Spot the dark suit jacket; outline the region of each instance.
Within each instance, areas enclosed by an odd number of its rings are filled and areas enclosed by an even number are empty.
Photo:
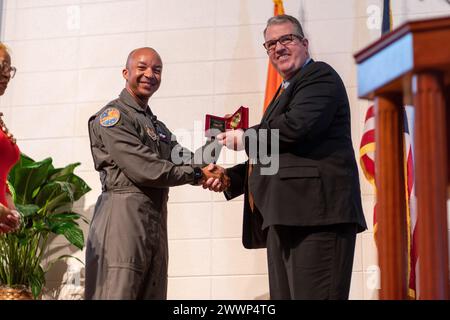
[[[279,145],[279,171],[273,175],[261,175],[261,169],[268,166],[260,162],[259,154],[251,176],[247,179],[247,164],[240,164],[227,170],[233,184],[225,194],[228,200],[245,193],[243,243],[246,248],[259,248],[265,246],[265,233],[269,225],[308,226],[316,226],[346,223],[357,223],[359,233],[367,228],[362,209],[358,171],[351,139],[350,107],[344,84],[334,69],[326,63],[310,61],[289,82],[289,86],[278,98],[271,102],[260,124],[254,127],[255,131],[278,129]],[[246,139],[246,150],[248,154],[250,143],[266,143],[273,154],[277,151],[270,145],[270,137],[264,140],[258,135]],[[248,202],[248,190],[253,194],[256,208],[255,212],[251,212]]]

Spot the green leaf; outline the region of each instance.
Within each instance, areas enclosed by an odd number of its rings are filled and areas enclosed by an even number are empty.
[[[17,200],[22,204],[32,203],[33,199],[33,192],[43,184],[46,182],[47,175],[49,170],[52,165],[52,158],[47,158],[47,159],[20,167],[15,170],[14,186],[17,196]]]
[[[32,204],[27,204],[25,205],[19,204],[16,205],[18,211],[22,214],[23,217],[28,217],[33,215],[37,213],[40,208],[39,206]]]
[[[77,226],[73,226],[71,227],[66,229],[63,233],[65,237],[71,244],[75,246],[81,250],[84,248],[84,236],[82,230]]]
[[[33,222],[33,229],[37,232],[42,232],[40,233],[46,232],[50,232],[51,230],[51,229],[44,221],[38,220]]]
[[[80,219],[87,224],[90,224],[90,220],[83,215],[75,212],[69,211],[67,212],[58,214],[54,214],[50,216],[51,218],[50,217],[51,220],[55,219],[64,220],[70,220],[74,222],[74,220],[78,220]]]
[[[45,273],[41,266],[40,265],[35,268],[34,272],[29,275],[29,282],[33,296],[36,300],[38,298],[45,284]]]
[[[66,230],[78,225],[76,223],[72,221],[60,220],[55,220],[51,219],[49,222],[49,227],[53,233],[57,234],[62,235],[66,232]]]
[[[55,181],[46,184],[41,190],[37,196],[35,201],[40,207],[44,207],[49,212],[58,207],[63,205],[72,204],[74,201],[74,199],[72,187],[69,182]]]
[[[7,181],[7,186],[11,194],[13,201],[14,202],[16,202],[16,194],[15,189],[13,185],[10,181]]]
[[[19,162],[20,160],[21,166],[23,166],[28,165],[37,162],[30,157],[23,153],[21,153],[21,156]]]
[[[63,181],[67,182],[71,184],[74,196],[75,201],[79,200],[81,197],[91,190],[91,188],[87,185],[85,181],[79,177],[73,174],[62,176],[61,176],[56,179],[56,181]]]
[[[41,187],[41,186],[38,187],[34,190],[32,194],[32,195],[33,200],[40,191]]]
[[[53,214],[51,217],[52,221],[53,219],[58,220],[77,220],[81,218],[81,215],[73,212],[69,213]]]
[[[58,168],[50,171],[49,174],[49,180],[54,180],[62,176],[64,176],[69,175],[74,173],[74,169],[82,164],[78,162],[76,163],[70,164],[63,168]]]
[[[16,164],[10,171],[8,177],[8,179],[13,186],[15,183],[16,170],[23,167],[24,166],[34,163],[35,161],[29,157],[22,153],[21,153],[19,161]]]

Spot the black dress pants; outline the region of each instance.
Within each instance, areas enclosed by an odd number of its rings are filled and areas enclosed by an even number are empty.
[[[339,224],[327,226],[309,227],[269,225],[267,241],[267,248],[270,294],[271,299],[303,300],[348,299],[350,286],[357,229],[357,224]]]

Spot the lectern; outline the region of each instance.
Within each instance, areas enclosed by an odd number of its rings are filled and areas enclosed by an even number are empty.
[[[448,233],[446,204],[449,168],[450,96],[450,17],[408,22],[383,37],[359,52],[355,55],[358,73],[358,94],[360,98],[374,100],[376,108],[376,150],[375,161],[377,196],[377,244],[381,278],[380,299],[407,299],[407,242],[405,206],[406,198],[403,158],[403,105],[411,104],[415,107],[414,138],[415,183],[417,197],[419,266],[419,299],[449,299]]]

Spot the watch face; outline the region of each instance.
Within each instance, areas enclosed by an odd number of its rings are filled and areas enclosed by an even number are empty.
[[[199,181],[203,176],[203,172],[200,167],[195,167],[194,170],[194,178],[195,182]]]

